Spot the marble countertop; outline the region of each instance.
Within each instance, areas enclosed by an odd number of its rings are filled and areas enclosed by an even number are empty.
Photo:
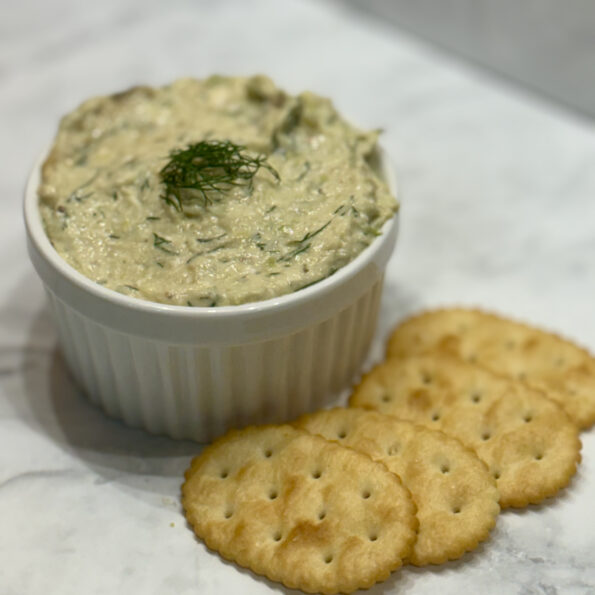
[[[107,418],[75,390],[62,361],[41,286],[27,258],[21,214],[21,194],[30,165],[53,135],[58,117],[89,95],[114,91],[142,82],[161,83],[182,75],[266,72],[291,91],[311,89],[333,97],[342,111],[363,125],[385,129],[383,141],[398,166],[403,200],[400,239],[388,270],[380,322],[371,358],[377,358],[389,328],[404,315],[432,305],[459,304],[481,305],[560,332],[595,351],[595,127],[589,122],[464,66],[424,45],[332,2],[255,0],[207,1],[108,0],[97,2],[23,0],[3,5],[0,25],[0,148],[1,175],[0,262],[0,593],[4,595],[157,594],[282,593],[291,592],[222,560],[194,538],[181,513],[179,493],[182,474],[199,445],[150,436]],[[583,461],[571,484],[559,497],[540,506],[502,513],[490,539],[471,555],[436,568],[405,568],[369,592],[375,594],[572,594],[595,593],[595,432],[583,432]]]

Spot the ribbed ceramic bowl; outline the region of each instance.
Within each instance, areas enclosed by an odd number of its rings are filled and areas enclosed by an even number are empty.
[[[398,216],[386,223],[382,234],[353,261],[327,279],[290,295],[238,306],[199,308],[166,305],[132,298],[100,286],[76,271],[58,255],[45,233],[38,208],[38,192],[41,158],[31,174],[25,191],[24,212],[30,258],[45,287],[58,330],[61,347],[73,376],[92,402],[129,425],[177,438],[208,441],[232,427],[253,423],[280,422],[327,404],[353,380],[368,350],[375,329],[385,268],[396,241]],[[380,156],[380,167],[392,191],[396,194],[395,178],[384,154]]]

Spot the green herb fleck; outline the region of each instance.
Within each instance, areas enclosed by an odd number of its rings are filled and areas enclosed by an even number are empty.
[[[89,197],[94,193],[92,192],[82,195],[79,192],[88,186],[99,176],[100,171],[101,170],[97,169],[94,174],[94,175],[81,185],[72,192],[67,199],[67,202],[71,202],[73,200],[80,202]]]
[[[261,250],[264,251],[267,245],[266,242],[260,241],[262,240],[262,236],[260,232],[255,232],[257,233],[253,234],[251,239],[253,240],[255,245]]]
[[[178,253],[166,247],[171,245],[171,241],[153,232],[153,246],[158,249],[169,254],[175,255]]]
[[[190,264],[193,260],[205,253],[204,251],[200,251],[195,253],[189,258],[186,260],[186,264]]]
[[[308,242],[331,224],[333,219],[331,219],[317,229],[311,232],[307,232],[302,239],[288,242],[290,244],[297,244],[296,248],[278,259],[278,262],[286,261],[290,260],[301,253],[309,249],[312,244]],[[336,209],[334,214],[337,214],[339,210],[342,206]]]
[[[291,107],[285,118],[273,132],[272,137],[273,150],[284,148],[283,145],[287,143],[291,146],[295,144],[295,140],[291,136],[292,132],[300,125],[303,113],[303,102],[298,102]]]
[[[94,194],[94,192],[89,192],[87,193],[82,195],[74,194],[72,195],[72,199],[73,199],[77,202],[82,202]]]
[[[298,177],[294,180],[298,182],[301,181],[306,177],[309,172],[311,168],[311,165],[309,161],[305,161],[303,170],[298,176]]]
[[[220,245],[215,247],[211,249],[206,251],[202,250],[197,252],[193,254],[186,260],[186,264],[190,264],[193,260],[202,255],[206,254],[210,254],[222,249],[228,246],[230,244],[222,244]]]
[[[314,237],[323,231],[332,222],[332,218],[319,228],[312,232],[308,232],[301,240],[297,241],[297,243],[302,243]]]
[[[297,288],[296,291],[299,290],[312,286],[320,282],[333,275],[338,269],[334,267],[330,269],[329,273],[317,279]]]
[[[228,244],[230,243],[224,243],[209,250],[205,253],[210,254],[216,252],[230,245]]]
[[[82,152],[81,154],[75,162],[75,165],[78,166],[82,166],[86,164],[87,160],[88,157],[86,152]]]
[[[381,232],[377,229],[369,225],[364,228],[363,229],[364,235],[368,236],[377,237],[381,235]]]
[[[146,216],[146,221],[155,221],[160,220],[160,217],[154,216],[148,216],[147,218]]]
[[[278,259],[278,262],[286,262],[294,258],[298,255],[306,251],[310,248],[311,244],[304,244],[306,245],[301,245],[296,248]]]
[[[202,306],[205,307],[212,307],[216,306],[216,305],[219,300],[219,296],[217,295],[202,295],[197,298],[199,301],[203,302]]]
[[[223,233],[217,236],[212,237],[208,238],[196,238],[197,242],[202,243],[206,243],[223,238],[227,235],[225,231]]]

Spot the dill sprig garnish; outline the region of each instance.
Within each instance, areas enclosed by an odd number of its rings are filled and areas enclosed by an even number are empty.
[[[213,195],[224,192],[232,186],[245,185],[251,187],[255,175],[261,167],[265,168],[279,181],[279,174],[266,160],[266,156],[262,155],[253,156],[246,152],[246,148],[227,140],[204,140],[190,145],[186,148],[173,150],[170,154],[170,160],[160,172],[160,176],[165,188],[162,198],[179,211],[183,211],[185,204],[198,201],[205,207],[213,202]]]

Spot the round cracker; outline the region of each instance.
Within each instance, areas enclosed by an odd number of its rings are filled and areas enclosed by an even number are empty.
[[[595,359],[584,349],[553,334],[479,310],[453,309],[444,309],[424,313],[410,318],[397,327],[389,339],[387,355],[404,357],[438,349],[442,349],[495,372],[522,381],[534,388],[547,392],[547,396],[560,404],[579,428],[586,429],[595,422]]]
[[[288,587],[327,594],[365,588],[387,578],[411,552],[418,525],[411,495],[398,478],[382,465],[361,454],[289,426],[263,426],[230,432],[207,448],[193,460],[182,489],[186,517],[197,535],[222,556]]]
[[[448,355],[434,353],[406,358],[390,358],[370,372],[355,389],[349,401],[351,406],[373,409],[435,429],[440,429],[474,450],[487,465],[497,481],[501,507],[520,507],[539,502],[551,496],[568,484],[580,459],[580,444],[577,428],[559,406],[540,392]]]
[[[499,512],[499,496],[495,481],[485,465],[472,450],[464,446],[457,440],[441,432],[372,411],[338,408],[318,412],[301,417],[294,423],[299,427],[359,451],[384,464],[389,470],[398,475],[411,493],[417,508],[419,527],[417,540],[409,560],[414,565],[438,564],[461,557],[466,552],[475,549],[479,543],[487,538]]]

